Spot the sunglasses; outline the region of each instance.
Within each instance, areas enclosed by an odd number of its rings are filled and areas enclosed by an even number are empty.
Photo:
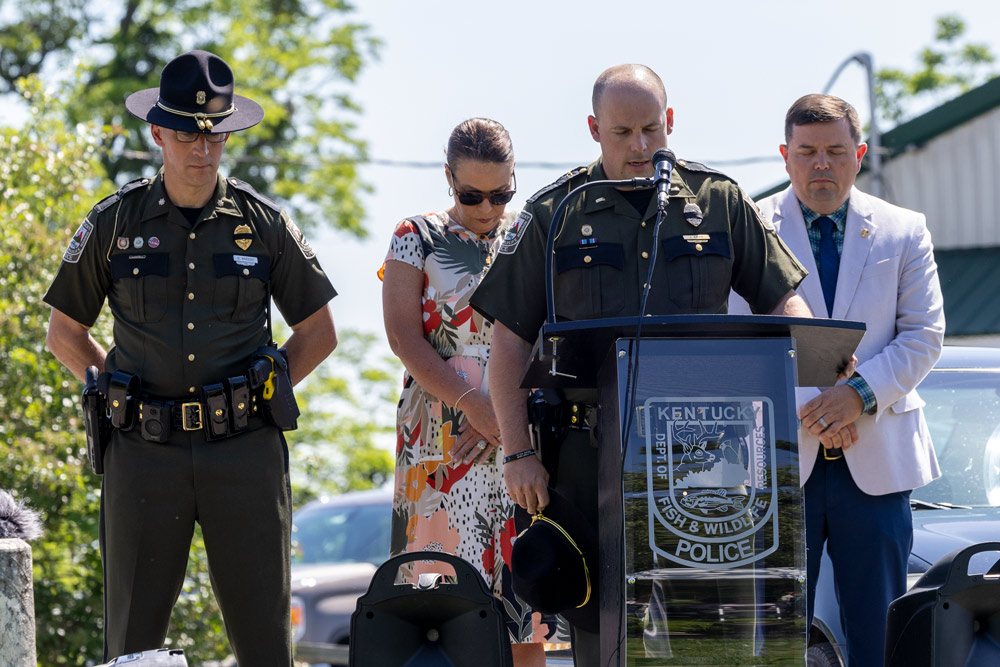
[[[460,204],[467,206],[478,206],[486,197],[490,204],[496,206],[505,205],[511,201],[516,192],[516,176],[512,171],[513,189],[508,191],[490,194],[485,194],[478,192],[461,191],[454,187],[454,193]],[[452,177],[453,184],[455,181],[453,175]]]
[[[207,133],[192,131],[185,131],[173,130],[178,141],[182,143],[193,143],[200,137],[204,136],[209,143],[222,143],[229,137],[229,132],[221,133]]]

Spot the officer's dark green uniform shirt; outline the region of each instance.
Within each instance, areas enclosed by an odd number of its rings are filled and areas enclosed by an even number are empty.
[[[70,242],[57,275],[43,300],[83,325],[92,326],[107,299],[114,318],[114,347],[109,351],[106,370],[120,369],[141,377],[144,393],[168,399],[181,398],[199,392],[202,386],[245,373],[255,349],[267,342],[265,307],[268,283],[276,305],[289,324],[295,324],[317,311],[336,294],[299,229],[277,205],[237,179],[219,178],[215,193],[193,227],[167,197],[161,173],[154,178],[135,180],[94,207]]]
[[[746,298],[755,312],[768,313],[787,292],[798,286],[806,272],[750,200],[731,179],[697,163],[678,160],[672,174],[666,218],[659,232],[660,242],[646,312],[653,315],[726,313],[730,288]],[[567,216],[555,243],[555,312],[558,320],[576,320],[637,315],[653,252],[653,231],[657,210],[654,196],[642,217],[618,190],[610,187],[587,190],[568,203]],[[532,196],[502,243],[493,265],[471,300],[472,305],[492,320],[498,320],[522,338],[533,343],[546,317],[544,261],[546,237],[555,207],[568,192],[582,183],[606,178],[600,161],[570,172]]]

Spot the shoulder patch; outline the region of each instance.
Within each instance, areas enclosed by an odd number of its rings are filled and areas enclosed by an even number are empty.
[[[94,225],[90,222],[89,217],[84,219],[80,226],[73,236],[63,256],[63,261],[70,263],[78,263],[79,260],[86,245],[93,233]]]
[[[532,214],[526,210],[522,210],[512,225],[508,228],[498,251],[501,254],[511,254],[515,251],[532,219]]]
[[[534,202],[540,197],[556,189],[575,177],[587,172],[587,166],[582,166],[564,174],[554,182],[543,187],[526,200],[526,204],[530,204]]]
[[[141,178],[128,182],[115,193],[105,198],[96,204],[92,210],[96,213],[100,213],[116,203],[127,194],[137,189],[148,185],[151,180],[147,178]]]
[[[769,216],[764,214],[760,209],[756,202],[752,200],[748,194],[740,188],[741,194],[747,206],[756,213],[763,227],[767,230],[772,232],[776,231],[774,225]]]
[[[315,256],[315,252],[309,243],[305,238],[303,233],[289,216],[284,215],[286,228],[291,236],[294,240],[305,258],[311,261]]]
[[[230,176],[227,180],[231,186],[247,194],[272,209],[279,212],[282,210],[281,206],[271,199],[259,193],[249,184],[241,180]]]

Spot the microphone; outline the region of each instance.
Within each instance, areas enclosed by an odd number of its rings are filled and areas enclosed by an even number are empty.
[[[657,204],[659,211],[665,212],[668,200],[668,194],[672,169],[676,159],[672,151],[666,148],[661,148],[656,151],[651,159],[654,169],[653,179],[656,188]]]

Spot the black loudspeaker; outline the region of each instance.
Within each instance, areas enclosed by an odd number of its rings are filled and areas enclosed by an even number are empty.
[[[985,574],[968,575],[969,561],[975,554],[988,551],[1000,551],[1000,542],[985,542],[954,551],[937,562],[919,579],[911,590],[891,603],[887,615],[885,667],[982,667],[1000,664],[1000,560]]]
[[[189,667],[182,649],[163,649],[150,650],[120,656],[99,667],[141,667]]]
[[[443,552],[411,552],[388,559],[376,572],[366,594],[360,597],[351,621],[349,666],[354,667],[513,667],[510,639],[501,611],[501,602],[494,596],[474,567],[458,557]],[[456,576],[453,584],[423,574],[417,583],[395,584],[400,565],[417,560],[444,562],[453,568]]]

